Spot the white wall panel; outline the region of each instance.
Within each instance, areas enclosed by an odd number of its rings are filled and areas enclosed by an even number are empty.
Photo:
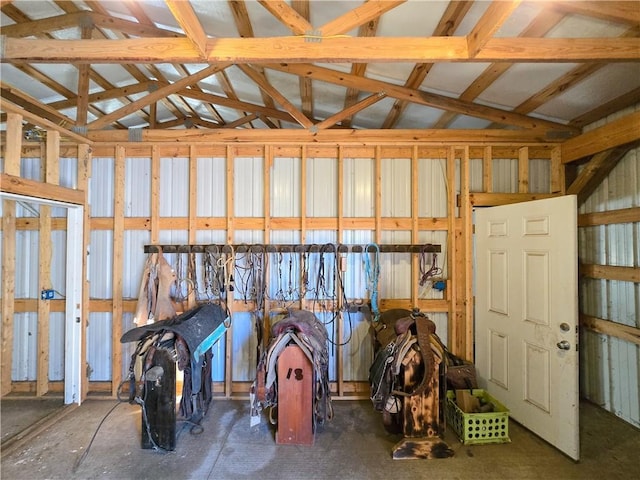
[[[64,379],[65,346],[65,313],[61,312],[51,312],[49,322],[49,366],[48,375],[50,381],[56,381]]]
[[[264,160],[259,157],[236,157],[234,160],[234,215],[241,217],[260,217],[264,216]]]
[[[15,298],[37,298],[39,293],[38,276],[39,278],[39,232],[30,230],[16,230],[15,261]]]
[[[88,268],[90,283],[90,298],[101,299],[108,299],[112,298],[113,245],[113,232],[110,230],[92,230],[90,237],[90,253],[88,257]]]
[[[418,169],[419,174],[418,203],[419,201],[418,214],[421,217],[447,217],[447,186],[446,159],[420,159]]]
[[[374,168],[374,163],[373,159],[365,158],[345,158],[343,161],[343,215],[346,217],[372,217],[375,215]]]
[[[581,384],[582,394],[633,425],[640,426],[640,346],[612,336],[599,334],[583,329],[581,333]],[[621,266],[638,268],[640,264],[640,222],[579,228],[579,249],[581,261],[588,264]],[[580,309],[586,314],[617,323],[640,328],[640,283],[588,278],[582,277],[581,282]],[[580,208],[580,213],[603,212],[640,206],[640,155],[637,147],[626,154]],[[589,130],[634,110],[634,108],[589,126],[584,130]]]
[[[150,190],[151,182],[151,159],[147,158],[126,158],[125,163],[125,194],[124,217],[151,217],[151,194]]]
[[[381,194],[382,198],[381,213],[383,217],[411,217],[411,163],[410,159],[395,158],[394,159],[381,159]]]
[[[128,230],[124,232],[123,262],[123,289],[122,294],[124,298],[138,298],[139,289],[142,279],[142,275],[146,261],[146,256],[142,254],[144,250],[144,245],[150,244],[150,232],[147,230]]]
[[[89,186],[89,204],[91,208],[90,213],[92,217],[113,217],[114,207],[114,166],[115,162],[113,158],[99,158],[97,157],[92,159],[92,168]]]
[[[189,199],[189,158],[172,157],[168,158],[164,157],[160,159],[160,187],[159,198],[160,204],[159,213],[161,217],[187,217],[189,213],[188,211]]]
[[[90,370],[89,381],[109,381],[111,378],[111,358],[112,330],[111,313],[91,313],[89,317],[89,324],[87,328],[87,360]]]
[[[271,170],[270,207],[270,214],[274,217],[300,217],[300,208],[301,188],[300,181],[301,175],[299,158],[290,158],[276,157],[273,162],[273,166]]]
[[[338,212],[337,205],[337,159],[317,158],[307,158],[307,182],[306,189],[307,199],[306,214],[310,217],[337,217]],[[312,235],[322,237],[321,232],[314,232]],[[316,243],[322,243],[322,240],[311,240]],[[324,242],[335,241],[335,238],[330,240],[324,240]]]
[[[198,158],[197,167],[197,204],[196,215],[200,217],[224,217],[226,214],[226,158],[218,157],[210,158]]]
[[[13,340],[12,381],[32,381],[36,379],[37,365],[37,312],[14,313]]]
[[[497,193],[511,193],[518,192],[518,159],[493,159],[492,169],[493,181],[493,191]]]

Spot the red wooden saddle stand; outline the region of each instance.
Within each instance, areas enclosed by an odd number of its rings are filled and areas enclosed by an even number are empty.
[[[314,373],[312,364],[299,346],[295,345],[288,345],[280,355],[277,362],[278,388],[278,400],[276,444],[314,445],[313,421],[313,411]]]

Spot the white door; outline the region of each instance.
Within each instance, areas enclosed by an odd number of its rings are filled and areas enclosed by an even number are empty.
[[[509,409],[512,418],[575,460],[579,460],[579,406],[577,308],[577,208],[575,195],[555,198],[476,210],[476,345],[476,362],[480,385]]]

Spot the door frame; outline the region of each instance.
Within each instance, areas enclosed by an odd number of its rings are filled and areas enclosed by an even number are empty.
[[[76,403],[80,405],[82,401],[81,388],[82,377],[81,373],[82,357],[82,294],[83,288],[82,269],[84,257],[83,238],[84,206],[82,205],[0,191],[0,201],[4,200],[17,201],[67,209],[66,264],[65,320],[64,391],[64,404]]]

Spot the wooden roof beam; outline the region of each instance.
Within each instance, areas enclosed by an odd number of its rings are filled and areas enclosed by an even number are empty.
[[[578,176],[566,190],[567,195],[573,194],[577,195],[578,201],[578,206],[582,205],[615,167],[631,148],[630,144],[601,152],[593,156],[580,172]]]
[[[640,9],[636,1],[614,1],[610,0],[604,1],[577,1],[548,2],[551,7],[564,12],[579,14],[617,23],[627,24],[636,27],[640,26]]]
[[[298,77],[301,103],[301,109],[303,114],[309,118],[313,118],[313,95],[312,80],[304,77]],[[292,0],[291,5],[294,10],[308,22],[310,19],[310,7],[309,0]]]
[[[469,56],[466,37],[385,37],[357,38],[334,37],[323,39],[321,43],[307,42],[301,37],[271,37],[266,38],[216,38],[207,40],[207,63],[303,63],[324,62],[328,63],[361,62],[397,63],[402,62],[542,62],[560,63],[575,62],[582,63],[640,61],[640,39],[633,38],[491,38],[475,56]],[[65,63],[201,63],[200,55],[187,38],[157,38],[106,40],[62,40],[9,38],[4,38],[4,50],[2,61]]]
[[[318,33],[322,37],[329,37],[335,35],[345,34],[351,30],[365,24],[370,21],[378,18],[385,13],[390,10],[405,2],[407,0],[368,0],[352,10],[341,16],[317,28]]]
[[[347,87],[352,86],[371,93],[384,92],[390,97],[445,110],[453,110],[462,114],[488,119],[499,123],[531,129],[542,129],[566,131],[578,134],[578,129],[560,124],[487,106],[467,102],[419,90],[405,88],[405,87],[364,77],[356,77],[349,74],[322,67],[307,65],[284,65],[267,65],[268,68],[310,77],[315,80],[319,80]]]
[[[260,73],[246,65],[237,65],[238,68],[250,78],[263,90],[277,102],[302,126],[306,128],[309,128],[313,126],[313,122],[310,120],[299,110],[283,95],[270,85]]]
[[[253,29],[245,2],[244,1],[230,0],[229,3],[238,31],[241,37],[246,38],[251,38],[255,37]],[[274,109],[276,108],[273,98],[267,94],[264,90],[260,89],[260,93],[265,106]],[[254,68],[265,81],[268,81],[264,69],[259,65],[254,65]],[[228,87],[225,93],[232,98],[238,99],[231,85],[227,82]],[[285,11],[289,8],[285,3],[284,5],[280,5],[280,8]],[[246,111],[241,113],[245,115]]]
[[[620,118],[600,127],[589,131],[562,143],[561,148],[562,163],[570,163],[609,149],[631,143],[636,142],[640,140],[640,110]]]
[[[464,17],[473,4],[473,1],[451,1],[440,20],[433,33],[436,36],[451,36],[456,30]],[[422,84],[434,64],[432,63],[418,63],[414,67],[405,83],[405,87],[410,88],[418,89]],[[392,108],[389,112],[383,123],[382,128],[394,128],[405,109],[409,103],[402,100],[396,100]]]
[[[259,3],[275,17],[296,35],[302,35],[309,34],[313,29],[312,25],[292,7],[282,0],[259,0]]]
[[[468,54],[472,58],[476,56],[484,46],[500,28],[504,22],[520,4],[522,0],[513,0],[509,1],[499,0],[495,0],[489,6],[472,30],[467,36]]]
[[[505,62],[496,62],[489,65],[469,86],[459,97],[460,100],[472,102],[474,100],[512,66],[513,64]],[[560,12],[544,10],[538,15],[531,22],[522,32],[519,36],[528,37],[542,37],[562,20],[565,15]],[[433,128],[446,128],[455,118],[458,114],[455,112],[446,112],[434,123]]]
[[[191,41],[202,58],[206,58],[207,48],[207,36],[197,16],[189,2],[174,0],[165,0],[167,6],[190,41]]]
[[[176,92],[181,89],[198,82],[229,66],[227,63],[220,65],[215,65],[207,67],[192,75],[183,78],[165,87],[160,88],[142,98],[131,103],[92,122],[87,126],[91,129],[96,129],[101,128],[116,120],[132,113],[156,101]]]
[[[338,123],[344,118],[350,117],[369,106],[374,104],[383,99],[387,95],[383,92],[371,95],[343,110],[337,113],[314,125],[314,129],[321,129],[328,128]]]

